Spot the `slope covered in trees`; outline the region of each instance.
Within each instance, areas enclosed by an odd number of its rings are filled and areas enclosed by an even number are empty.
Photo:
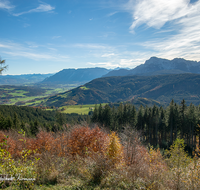
[[[44,129],[48,131],[54,131],[63,130],[63,126],[65,129],[65,124],[71,124],[80,123],[87,120],[87,116],[85,115],[71,114],[64,114],[57,111],[56,110],[52,111],[48,111],[37,108],[28,107],[22,106],[21,107],[17,106],[0,105],[0,130],[7,130],[11,129],[18,130],[22,129],[26,131],[28,135],[36,135],[39,130],[40,129]]]
[[[44,105],[50,106],[54,105],[59,107],[68,104],[72,101],[76,104],[93,104],[123,101],[130,101],[138,97],[148,98],[153,99],[159,102],[169,103],[173,98],[175,102],[179,102],[184,98],[188,104],[192,103],[196,105],[200,104],[199,93],[200,95],[200,75],[196,74],[175,74],[173,75],[144,76],[134,76],[112,77],[100,78],[92,80],[92,81],[84,85],[66,92],[52,96],[44,101]]]
[[[100,107],[95,107],[93,115],[91,119],[92,122],[96,122],[103,125],[111,130],[119,131],[123,131],[125,126],[130,126],[130,128],[134,129],[141,132],[141,136],[145,142],[155,146],[156,148],[159,144],[159,147],[166,148],[173,144],[174,140],[178,137],[185,140],[188,149],[191,154],[195,147],[197,138],[200,138],[200,107],[192,105],[191,103],[188,107],[183,99],[179,106],[172,100],[169,106],[165,110],[163,107],[159,107],[155,105],[152,107],[145,107],[141,106],[137,111],[135,106],[130,104],[120,104],[117,108],[106,105],[105,107],[99,106]]]

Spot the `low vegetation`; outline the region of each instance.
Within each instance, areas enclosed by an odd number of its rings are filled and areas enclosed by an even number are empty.
[[[138,133],[130,128],[125,128],[123,132],[119,134],[112,132],[108,133],[105,129],[101,129],[94,125],[91,129],[87,126],[76,126],[70,127],[65,131],[56,133],[41,131],[33,138],[27,137],[24,131],[18,132],[12,131],[0,131],[0,158],[2,165],[0,165],[0,172],[3,178],[12,178],[12,180],[1,180],[1,188],[12,189],[92,189],[160,189],[176,189],[180,190],[189,189],[200,189],[200,168],[199,147],[197,146],[191,158],[184,150],[184,140],[177,138],[169,150],[161,154],[161,151],[150,146],[147,148],[140,142]]]

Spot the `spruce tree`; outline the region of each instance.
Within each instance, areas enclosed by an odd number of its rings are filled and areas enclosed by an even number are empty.
[[[98,122],[98,109],[96,104],[95,103],[95,108],[92,116],[91,121],[94,123]]]

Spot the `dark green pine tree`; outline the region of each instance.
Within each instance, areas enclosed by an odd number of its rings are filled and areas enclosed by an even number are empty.
[[[118,129],[119,124],[118,123],[118,119],[117,112],[114,106],[113,105],[111,112],[112,110],[112,123],[111,130],[117,131]]]
[[[126,125],[128,123],[128,119],[127,108],[127,104],[124,104],[123,109],[122,123],[124,125]]]
[[[179,128],[180,124],[180,114],[179,109],[180,109],[178,105],[175,103],[174,108],[174,128],[175,132],[174,135],[174,139],[175,141],[178,135]]]
[[[135,106],[133,105],[132,107],[130,119],[130,126],[133,128],[135,128],[137,123],[137,112]]]
[[[175,118],[174,111],[174,103],[173,98],[171,102],[170,101],[169,109],[169,113],[168,124],[168,128],[170,131],[170,144],[174,143],[173,142],[173,137],[174,123]]]
[[[36,136],[36,135],[39,131],[39,124],[37,120],[35,120],[33,124],[33,122],[30,123],[30,130],[32,135]]]
[[[159,128],[160,138],[161,138],[159,143],[160,145],[160,147],[165,148],[167,148],[166,131],[167,133],[166,129],[166,125],[167,127],[166,122],[166,112],[161,105],[160,110],[160,121]]]
[[[21,122],[20,128],[25,131],[26,131],[25,126],[25,124],[23,120]]]
[[[5,119],[1,113],[0,114],[0,130],[4,130],[5,128]]]
[[[153,143],[156,147],[158,144],[158,133],[159,119],[159,111],[158,107],[154,104],[152,111],[152,116],[153,130]]]
[[[148,114],[149,109],[147,105],[146,105],[144,113],[144,130],[143,134],[144,134],[146,142],[148,142],[148,133],[149,135],[148,130],[149,123],[148,120],[148,116],[149,112]]]
[[[5,130],[9,130],[9,129],[13,128],[13,122],[10,116],[9,116],[3,121],[5,121],[4,128]]]
[[[98,114],[98,122],[101,124],[99,125],[103,125],[103,109],[101,104],[99,105]]]
[[[149,144],[152,144],[153,143],[152,140],[153,124],[152,115],[152,108],[150,107],[148,111],[147,123],[148,127],[148,140]]]
[[[106,104],[103,110],[103,125],[104,123],[105,127],[109,127],[110,128],[112,124],[113,120],[112,122],[112,112],[110,106]]]
[[[143,131],[141,130],[143,130],[144,122],[144,107],[141,105],[139,108],[137,116],[137,130]]]
[[[186,116],[187,106],[185,101],[184,98],[181,102],[180,109],[179,108],[180,112],[179,110],[180,114],[179,113],[180,117],[180,124],[179,128],[181,135],[181,139],[183,139],[187,129],[186,120]]]
[[[64,123],[65,125],[65,119],[62,113],[58,112],[56,114],[56,120],[57,122],[61,127]]]
[[[91,120],[93,123],[99,122],[98,121],[98,109],[96,104],[95,107]]]
[[[120,130],[121,132],[123,125],[123,105],[121,102],[117,110],[117,118],[119,126],[118,125],[118,130]]]
[[[19,129],[19,121],[18,116],[15,111],[14,113],[13,126],[15,129]]]
[[[188,136],[187,141],[188,145],[191,149],[191,154],[194,148],[194,144],[197,142],[194,142],[194,139],[196,139],[196,134],[197,118],[197,113],[195,109],[195,106],[191,103],[189,107],[188,108],[187,116],[188,122],[187,121],[188,125]]]
[[[127,110],[126,115],[127,113],[126,120],[127,118],[126,124],[130,126],[131,124],[131,116],[132,106],[129,104],[127,104]]]

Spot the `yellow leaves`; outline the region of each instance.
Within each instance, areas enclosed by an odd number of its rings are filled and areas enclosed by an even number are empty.
[[[113,132],[109,135],[109,143],[107,149],[108,158],[112,161],[114,165],[122,163],[124,160],[123,152],[123,148],[120,142],[120,140],[118,136],[117,136],[115,132]]]

